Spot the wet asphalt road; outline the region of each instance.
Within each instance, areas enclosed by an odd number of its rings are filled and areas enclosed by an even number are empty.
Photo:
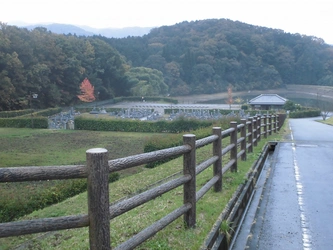
[[[291,130],[290,141],[280,142],[272,156],[267,160],[257,186],[257,190],[249,208],[242,227],[233,245],[233,249],[261,249],[265,250],[276,249],[309,249],[328,250],[333,249],[333,127],[317,122],[313,119],[290,119],[289,123]]]

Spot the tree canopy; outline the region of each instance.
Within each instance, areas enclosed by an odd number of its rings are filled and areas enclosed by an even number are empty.
[[[175,25],[155,28],[148,34],[141,37],[130,37],[119,39],[96,36],[87,37],[83,36],[53,34],[41,26],[30,31],[26,29],[8,25],[0,22],[0,110],[14,110],[28,107],[28,93],[38,93],[38,108],[72,105],[79,101],[77,97],[80,93],[80,84],[85,78],[89,79],[99,100],[110,99],[119,96],[140,95],[182,95],[225,92],[230,85],[233,91],[261,89],[271,89],[285,86],[289,84],[313,84],[333,86],[333,47],[316,37],[287,33],[281,30],[267,28],[224,19],[213,19],[191,22],[183,22]]]

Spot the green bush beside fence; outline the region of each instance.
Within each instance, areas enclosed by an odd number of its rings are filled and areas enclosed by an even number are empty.
[[[304,110],[292,112],[289,113],[289,118],[301,118],[312,117],[316,117],[321,115],[321,111],[317,109],[313,110]]]
[[[186,131],[190,131],[205,127],[212,126],[213,121],[205,121],[195,120],[179,119],[175,121],[155,121],[157,122],[122,119],[112,119],[110,120],[94,118],[88,118],[77,117],[75,120],[75,129],[80,130],[108,131],[133,132],[138,132],[161,133],[180,133]]]

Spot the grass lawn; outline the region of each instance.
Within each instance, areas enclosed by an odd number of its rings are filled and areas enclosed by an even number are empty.
[[[54,165],[82,163],[85,159],[85,151],[90,148],[97,147],[103,147],[108,149],[110,153],[110,159],[141,153],[144,141],[153,134],[80,131],[19,130],[12,129],[4,130],[0,129],[1,154],[6,154],[3,150],[12,155],[6,159],[7,166],[24,165]],[[280,139],[281,133],[271,135],[267,140],[262,140],[252,154],[248,154],[248,160],[244,162],[239,161],[237,174],[228,172],[223,176],[223,191],[218,193],[211,190],[197,203],[197,224],[195,229],[185,230],[182,217],[173,222],[169,226],[141,245],[138,249],[199,249],[207,234],[218,217],[239,185],[245,181],[245,176],[252,164],[258,157],[266,141]],[[132,210],[110,221],[111,229],[111,241],[113,247],[119,244],[181,205],[183,197],[183,189],[180,187]],[[28,241],[27,249],[89,249],[88,234],[88,228],[82,228],[46,233],[0,239],[0,250],[9,249]],[[110,202],[114,202],[139,191],[154,183],[182,170],[183,159],[181,157],[152,169],[143,169],[135,174],[126,175],[120,180],[110,184]],[[80,214],[87,214],[87,193],[84,192],[62,202],[31,213],[22,219],[40,218]],[[197,191],[212,177],[212,166],[197,176]],[[212,155],[212,146],[210,145],[197,150],[197,164]],[[17,153],[22,153],[22,161],[11,160]],[[225,138],[225,146],[230,138]],[[3,142],[8,143],[8,147],[4,146]]]
[[[109,152],[109,158],[113,159],[141,153],[143,152],[143,147],[147,139],[154,135],[147,133],[134,133],[112,132],[89,131],[69,130],[24,129],[6,128],[0,128],[0,159],[1,157],[0,167],[27,166],[71,165],[80,164],[84,163],[86,157],[85,153],[87,149],[99,147],[106,148]]]
[[[86,150],[93,148],[100,147],[108,149],[109,155],[109,159],[119,158],[131,155],[143,153],[144,146],[147,139],[153,136],[160,136],[147,133],[133,133],[111,132],[87,131],[65,130],[27,129],[5,128],[0,128],[0,167],[40,166],[61,165],[69,165],[84,164],[86,159]],[[22,207],[26,207],[25,210],[32,211],[37,207],[41,208],[55,202],[63,199],[56,195],[65,187],[69,190],[75,185],[77,189],[80,185],[76,183],[80,180],[53,180],[51,181],[17,182],[18,183],[0,183],[0,221],[6,221],[22,215]],[[136,173],[144,169],[143,166],[120,172],[120,178]],[[79,193],[81,189],[73,193]],[[53,196],[52,201],[48,197]],[[168,136],[164,134],[162,136]]]
[[[333,117],[330,117],[325,120],[320,120],[318,121],[329,125],[333,125]]]

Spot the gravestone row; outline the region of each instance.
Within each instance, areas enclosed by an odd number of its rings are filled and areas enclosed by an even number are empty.
[[[97,119],[99,114],[108,114],[108,115],[124,119],[134,119],[150,121],[154,121],[163,119],[172,120],[183,118],[187,118],[205,120],[216,120],[221,119],[224,117],[237,117],[246,119],[250,117],[250,112],[247,113],[243,110],[239,110],[238,112],[232,111],[226,115],[222,115],[219,110],[199,109],[178,109],[178,111],[172,109],[170,116],[163,116],[158,112],[151,108],[140,108],[138,107],[134,108],[122,109],[116,112],[107,113],[104,107],[100,108],[94,107],[89,113],[95,115]],[[75,116],[80,115],[80,112],[75,112],[73,107],[67,112],[63,112],[49,117],[49,129],[74,129],[74,120]],[[258,113],[260,116],[261,112]]]

